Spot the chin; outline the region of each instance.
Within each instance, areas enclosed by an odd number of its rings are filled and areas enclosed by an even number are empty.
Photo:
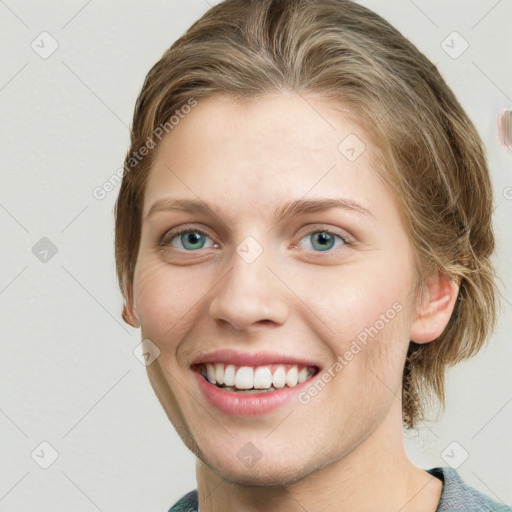
[[[224,480],[235,485],[254,487],[262,487],[283,486],[292,484],[300,480],[315,469],[305,462],[301,463],[298,461],[281,461],[281,465],[276,461],[262,458],[250,467],[246,467],[241,461],[225,460],[214,460],[213,463],[211,457],[207,459],[201,451],[199,458],[215,473]]]

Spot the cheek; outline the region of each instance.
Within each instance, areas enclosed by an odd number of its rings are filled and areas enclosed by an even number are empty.
[[[322,279],[318,279],[318,275],[301,274],[300,286],[295,278],[296,293],[302,297],[307,297],[306,308],[302,308],[304,322],[308,325],[315,325],[316,335],[325,341],[329,347],[333,361],[342,359],[343,369],[337,373],[345,375],[338,382],[344,381],[342,386],[365,383],[367,387],[357,390],[351,389],[351,393],[363,394],[379,390],[384,392],[387,385],[394,390],[401,381],[401,368],[409,342],[408,337],[408,297],[410,284],[407,274],[403,269],[404,261],[396,263],[390,259],[386,261],[381,256],[378,261],[374,252],[375,263],[340,266],[335,272],[331,272]]]
[[[367,328],[374,326],[380,331],[389,331],[391,326],[404,325],[405,312],[408,306],[409,282],[404,271],[397,272],[381,260],[377,262],[360,263],[332,268],[300,273],[300,278],[295,274],[292,281],[296,295],[302,299],[307,308],[302,308],[305,313],[309,312],[310,321],[316,317],[316,323],[327,337],[334,340],[339,339],[342,343],[359,335],[363,338]]]
[[[195,270],[193,274],[183,269],[173,268],[154,257],[141,259],[137,264],[134,280],[134,303],[140,319],[143,336],[157,341],[161,343],[172,343],[183,329],[188,319],[194,317],[194,312],[200,303],[199,299],[205,288],[198,285],[203,282],[201,277]]]

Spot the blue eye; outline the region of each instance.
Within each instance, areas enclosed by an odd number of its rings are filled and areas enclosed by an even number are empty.
[[[213,247],[213,242],[209,236],[199,230],[184,230],[180,232],[172,234],[171,238],[165,235],[161,245],[170,245],[178,249],[183,249],[186,251],[192,251],[205,248]],[[208,239],[212,242],[210,245],[206,245]],[[177,241],[178,245],[175,245]]]
[[[182,251],[191,252],[206,248],[218,247],[208,235],[202,231],[197,229],[184,229],[177,232],[168,232],[161,238],[160,247],[171,246]],[[339,235],[326,230],[320,230],[311,232],[302,238],[298,245],[303,249],[312,250],[316,252],[326,252],[344,245],[350,245],[350,242],[345,238]]]
[[[305,240],[309,240],[311,245],[315,250],[323,252],[338,248],[340,246],[348,244],[347,240],[340,236],[336,234],[332,233],[328,231],[315,231],[305,236],[301,241]],[[305,247],[300,243],[301,248],[308,249],[310,247]],[[335,247],[337,238],[340,242]]]

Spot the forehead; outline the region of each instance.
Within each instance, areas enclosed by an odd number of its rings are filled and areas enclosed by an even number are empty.
[[[376,148],[362,127],[342,113],[339,107],[326,99],[289,93],[238,101],[218,96],[198,100],[198,104],[160,143],[145,193],[144,210],[146,215],[153,202],[171,195],[218,202],[222,207],[244,208],[260,214],[268,207],[274,210],[278,202],[310,196],[321,197],[346,197],[367,206],[370,210],[389,207],[390,195],[376,167]]]

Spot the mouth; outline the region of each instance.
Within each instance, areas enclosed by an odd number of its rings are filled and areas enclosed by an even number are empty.
[[[208,382],[225,391],[244,394],[259,393],[267,393],[286,388],[293,388],[313,378],[319,371],[318,366],[309,366],[297,364],[273,364],[257,366],[238,366],[233,364],[217,363],[201,363],[192,365],[191,369],[199,373]]]

